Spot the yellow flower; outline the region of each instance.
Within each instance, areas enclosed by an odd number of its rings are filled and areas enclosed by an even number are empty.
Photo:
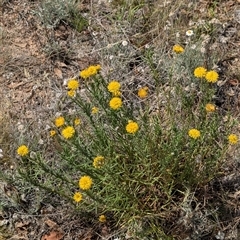
[[[216,108],[215,109],[215,105],[209,103],[207,104],[206,104],[205,108],[207,112],[214,112]]]
[[[98,71],[101,70],[101,66],[98,64],[99,65],[95,65],[95,69]]]
[[[207,72],[207,70],[203,67],[197,67],[194,71],[194,76],[198,78],[202,78],[205,77],[205,76]]]
[[[70,89],[70,91],[69,89],[67,93],[69,97],[74,97],[76,95],[76,91],[72,89]]]
[[[82,201],[83,196],[82,195],[80,192],[76,192],[73,197],[74,201],[78,203],[78,202]]]
[[[77,118],[74,120],[74,124],[75,126],[80,125],[81,121],[80,118]]]
[[[29,152],[29,150],[27,146],[26,145],[23,145],[19,146],[17,150],[17,154],[21,156],[26,156]]]
[[[99,109],[100,108],[94,107],[92,109],[92,114],[94,114],[98,113]]]
[[[190,129],[188,133],[188,134],[191,138],[196,139],[200,137],[200,131],[196,129]]]
[[[81,77],[85,79],[90,77],[91,75],[88,70],[89,69],[85,69],[80,72],[80,77]]]
[[[238,139],[237,135],[233,134],[230,134],[228,137],[228,139],[229,143],[233,145],[236,144],[237,144],[238,140]]]
[[[50,132],[50,136],[53,137],[55,134],[56,136],[56,131],[55,130],[51,130]]]
[[[93,166],[96,168],[101,168],[103,166],[104,162],[104,157],[102,156],[98,156],[94,158],[93,161]]]
[[[67,127],[63,129],[61,133],[64,138],[67,139],[72,138],[75,133],[75,129],[71,126],[67,126]]]
[[[65,121],[64,117],[60,116],[61,117],[58,117],[55,119],[55,123],[56,127],[60,127],[64,125]]]
[[[79,188],[83,190],[88,190],[90,189],[92,185],[92,181],[91,177],[87,176],[84,176],[80,178],[79,181]]]
[[[96,66],[89,66],[88,69],[88,73],[91,75],[89,76],[93,76],[96,75],[98,70],[97,70]]]
[[[121,98],[117,97],[113,97],[110,101],[109,104],[110,107],[115,110],[119,109],[122,105],[122,101]]]
[[[97,74],[97,73],[101,68],[101,66],[99,65],[95,65],[90,66],[86,69],[82,70],[80,73],[80,77],[84,78],[84,79],[88,78]]]
[[[78,89],[79,85],[78,81],[76,79],[72,79],[70,80],[69,80],[67,85],[69,90],[74,90]]]
[[[99,218],[99,222],[103,223],[106,222],[106,216],[104,215],[100,215]]]
[[[177,44],[178,45],[174,45],[173,47],[173,51],[178,54],[179,54],[183,52],[184,52],[184,48]]]
[[[108,85],[107,87],[109,92],[114,93],[114,94],[119,91],[121,86],[119,82],[117,81],[111,81]]]
[[[129,120],[127,125],[126,126],[126,131],[129,133],[133,134],[137,132],[139,128],[138,124],[135,122],[131,120]]]
[[[148,93],[148,87],[142,87],[144,88],[140,88],[138,91],[138,95],[140,99],[141,98],[142,99],[147,97]]]
[[[218,73],[216,71],[212,70],[213,71],[208,71],[205,76],[206,80],[209,82],[214,83],[218,81],[218,77],[219,77]]]

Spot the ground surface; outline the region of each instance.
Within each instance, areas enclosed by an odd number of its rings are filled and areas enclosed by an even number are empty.
[[[13,175],[16,168],[15,149],[17,143],[12,140],[26,138],[26,133],[34,130],[37,135],[30,133],[27,140],[34,141],[41,145],[51,140],[45,138],[52,120],[60,110],[64,112],[71,111],[61,102],[65,95],[65,86],[66,80],[77,75],[79,71],[91,64],[101,64],[104,74],[115,79],[120,79],[128,85],[152,81],[148,75],[149,69],[139,58],[144,48],[153,47],[157,53],[163,51],[167,52],[175,42],[177,32],[183,33],[192,26],[193,22],[209,19],[216,30],[214,37],[208,42],[207,51],[214,52],[217,56],[216,64],[221,76],[221,86],[219,86],[219,107],[227,108],[236,113],[234,117],[239,118],[240,99],[239,80],[240,72],[240,27],[240,12],[239,1],[219,1],[214,10],[216,15],[210,18],[208,10],[212,1],[200,1],[197,8],[183,4],[176,9],[169,9],[164,26],[160,30],[153,24],[154,20],[149,18],[149,22],[144,23],[140,17],[143,11],[147,15],[149,10],[143,8],[132,16],[124,13],[117,15],[118,8],[109,1],[81,1],[78,7],[90,24],[78,32],[63,21],[54,28],[44,28],[36,14],[40,1],[16,0],[2,0],[1,6],[0,47],[0,112],[1,128],[0,147],[7,153],[1,161],[2,170],[6,171],[9,175]],[[111,235],[117,236],[116,232],[107,224],[102,225],[96,222],[84,222],[84,216],[73,216],[73,210],[63,202],[56,204],[49,202],[50,196],[41,197],[37,200],[37,192],[33,195],[21,195],[20,190],[8,183],[1,181],[1,194],[5,195],[9,202],[5,202],[8,207],[3,208],[0,213],[0,239],[34,239],[49,240],[72,239],[114,239]],[[226,167],[226,176],[213,182],[207,187],[202,197],[198,196],[199,206],[189,219],[189,228],[179,232],[179,239],[240,239],[240,214],[239,210],[240,188],[240,153],[229,156],[230,162]],[[222,208],[221,219],[213,219],[212,210]],[[175,28],[164,34],[164,27],[174,27],[175,19],[179,19],[179,30]],[[205,201],[213,207],[210,209],[204,208]]]

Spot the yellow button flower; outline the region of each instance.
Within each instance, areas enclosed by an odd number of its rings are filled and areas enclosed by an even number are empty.
[[[228,137],[228,139],[229,143],[233,145],[236,144],[237,144],[238,140],[238,139],[237,135],[233,134],[230,134]]]
[[[197,67],[194,71],[194,76],[198,78],[202,78],[205,77],[205,76],[207,72],[207,70],[203,67]]]
[[[74,90],[78,89],[79,85],[78,81],[76,79],[72,79],[68,81],[67,85],[69,90]]]
[[[126,126],[126,131],[129,133],[133,134],[137,132],[139,128],[138,124],[135,122],[131,120],[129,120],[127,125]]]
[[[114,93],[119,91],[121,86],[119,82],[117,81],[111,81],[108,85],[107,87],[109,92]]]
[[[77,126],[81,124],[81,122],[80,118],[76,118],[74,121],[74,125]]]
[[[104,160],[105,160],[103,156],[98,156],[94,158],[93,161],[93,166],[96,168],[101,168],[103,166],[104,162]]]
[[[178,54],[179,54],[183,52],[184,52],[184,48],[177,44],[178,45],[174,45],[173,47],[173,51]]]
[[[82,201],[83,197],[81,193],[80,192],[76,192],[73,197],[73,200],[78,203],[78,202]]]
[[[122,104],[122,102],[121,98],[117,97],[113,97],[110,101],[109,104],[110,108],[114,109],[112,110],[116,110],[120,108],[121,108]]]
[[[218,81],[218,77],[219,77],[218,73],[216,71],[212,70],[213,71],[208,71],[205,76],[206,80],[211,83],[214,83]]]
[[[84,78],[85,79],[90,77],[96,75],[101,68],[101,66],[99,65],[93,65],[91,66],[90,66],[86,69],[82,70],[80,73],[80,77]]]
[[[67,95],[72,98],[75,97],[76,93],[76,91],[72,89],[70,89],[69,91],[68,89]]]
[[[103,223],[106,222],[106,216],[104,215],[100,215],[99,218],[99,222]]]
[[[84,176],[80,178],[79,181],[79,188],[83,190],[88,190],[90,189],[92,185],[92,181],[91,177],[87,176]]]
[[[139,98],[143,99],[147,97],[148,93],[148,87],[142,87],[144,88],[140,88],[138,91],[138,94]]]
[[[60,116],[61,117],[57,117],[55,120],[55,123],[56,127],[60,127],[64,125],[65,124],[65,120],[64,117]]]
[[[101,65],[97,64],[99,65],[96,65],[94,66],[97,71],[101,70]]]
[[[56,136],[56,131],[55,130],[51,130],[50,132],[50,136],[53,137],[55,134]]]
[[[61,133],[64,138],[67,139],[72,138],[75,133],[75,129],[71,126],[67,126],[67,127],[63,129]]]
[[[215,105],[209,103],[207,104],[206,104],[205,108],[207,112],[214,112],[216,108],[215,109]]]
[[[188,134],[191,138],[196,139],[200,137],[200,131],[196,129],[190,129],[188,133]]]
[[[100,108],[94,107],[92,109],[92,114],[94,114],[98,113],[99,109]]]
[[[29,150],[27,146],[26,145],[23,145],[19,146],[17,150],[17,154],[21,156],[26,156],[29,152]]]

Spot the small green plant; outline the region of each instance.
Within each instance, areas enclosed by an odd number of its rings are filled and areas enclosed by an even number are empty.
[[[146,7],[146,3],[143,2],[145,1],[139,0],[141,1],[136,0],[138,1],[132,0],[134,1],[124,1],[126,0],[120,1],[117,0],[112,2],[113,6],[116,6],[118,10],[118,14],[116,15],[118,20],[122,20],[124,19],[128,21],[128,22],[132,24],[137,20],[136,16],[137,12],[143,8],[145,5]]]
[[[35,13],[39,18],[41,22],[45,27],[50,28],[55,28],[61,23],[63,23],[68,24],[74,28],[79,32],[81,32],[88,24],[87,20],[80,14],[78,9],[77,6],[77,2],[74,0],[64,1],[66,0],[57,0],[49,1],[51,0],[46,0],[42,2],[42,3],[39,7],[35,12]]]
[[[71,48],[71,46],[64,46],[61,44],[59,44],[59,40],[55,33],[56,28],[57,28],[61,25],[67,25],[79,32],[82,32],[88,25],[87,19],[83,17],[78,8],[78,2],[74,0],[67,1],[63,0],[44,0],[38,7],[34,12],[34,13],[38,18],[44,28],[44,33],[46,38],[46,42],[43,50],[50,58],[55,59],[60,59],[67,62],[71,57],[74,51]],[[66,29],[65,31],[70,31]]]
[[[74,53],[73,49],[69,48],[63,47],[56,41],[55,41],[53,37],[49,37],[48,40],[48,41],[44,47],[43,50],[46,55],[53,59],[60,59],[65,62],[69,61],[73,55]]]
[[[20,158],[19,174],[26,180],[51,192],[57,193],[72,202],[79,211],[95,212],[100,216],[105,215],[99,219],[106,221],[111,214],[118,223],[127,226],[133,237],[159,239],[163,237],[167,238],[165,230],[171,226],[165,226],[176,209],[183,202],[185,197],[191,190],[203,186],[219,174],[225,155],[230,144],[236,144],[239,140],[235,134],[231,134],[232,123],[229,119],[223,123],[222,118],[214,104],[215,85],[219,77],[217,72],[206,68],[200,63],[189,64],[184,65],[184,60],[190,53],[179,45],[173,47],[173,54],[172,65],[168,68],[167,85],[156,84],[153,90],[146,86],[136,90],[136,99],[128,99],[125,95],[126,90],[120,81],[104,79],[100,72],[102,68],[98,65],[89,67],[80,72],[79,78],[69,80],[67,93],[69,100],[76,105],[76,114],[71,116],[63,115],[56,118],[49,134],[53,140],[60,146],[57,158],[45,159],[42,154],[36,151],[31,153],[31,146],[21,145],[17,151]],[[157,105],[157,111],[150,114],[149,110],[152,105]],[[141,101],[141,107],[135,107],[134,101]],[[174,234],[168,229],[168,238],[172,239]],[[158,99],[153,102],[153,95]],[[79,93],[79,87],[84,90]],[[192,85],[192,89],[185,88]]]
[[[87,19],[82,16],[83,15],[78,12],[74,11],[73,11],[70,18],[69,22],[71,26],[75,29],[77,30],[75,31],[81,32],[88,26],[88,22]]]

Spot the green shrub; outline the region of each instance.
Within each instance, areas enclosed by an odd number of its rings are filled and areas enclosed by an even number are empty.
[[[223,116],[214,104],[215,83],[218,79],[218,74],[214,71],[202,67],[201,59],[190,61],[185,59],[196,56],[194,50],[184,49],[179,46],[175,46],[171,66],[167,68],[166,84],[161,85],[156,81],[155,87],[145,86],[137,90],[134,100],[124,93],[128,91],[119,81],[111,81],[102,77],[99,65],[90,67],[80,72],[80,78],[69,79],[67,94],[71,103],[75,104],[77,110],[75,115],[57,117],[50,132],[53,141],[58,142],[58,150],[54,159],[44,159],[44,155],[37,152],[29,154],[27,146],[23,145],[18,149],[18,153],[21,157],[19,172],[24,179],[51,192],[56,193],[64,197],[74,204],[79,211],[95,212],[99,215],[114,216],[115,221],[127,227],[133,236],[159,238],[165,236],[166,223],[182,203],[189,191],[203,186],[220,173],[229,144],[236,144],[238,140],[237,136],[231,133],[233,123],[227,113]],[[149,111],[153,104],[157,110],[153,112]],[[223,117],[228,120],[223,122]]]
[[[35,13],[39,18],[42,24],[48,28],[53,28],[57,27],[60,23],[67,23],[69,24],[79,32],[81,32],[88,24],[87,20],[79,13],[79,8],[78,10],[77,5],[78,3],[74,0],[64,1],[66,0],[44,0],[39,7],[35,12]]]

